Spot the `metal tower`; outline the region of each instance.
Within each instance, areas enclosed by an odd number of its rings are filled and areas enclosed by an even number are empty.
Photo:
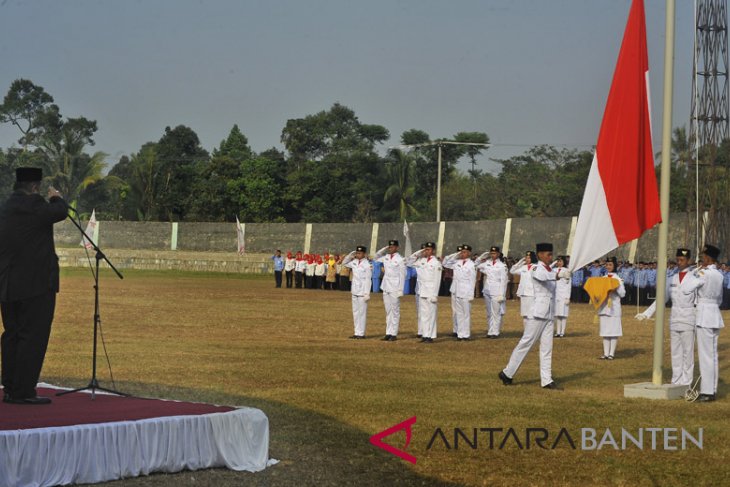
[[[721,143],[730,136],[730,115],[728,75],[728,31],[727,0],[695,0],[695,21],[694,64],[692,84],[692,105],[689,142],[695,164],[695,241],[697,250],[706,242],[719,244],[724,247],[730,243],[730,225],[725,221],[728,208],[727,190],[719,186],[718,182],[725,179],[724,170],[716,166],[717,150]]]
[[[694,66],[692,86],[692,105],[690,131],[690,141],[694,148],[701,148],[710,144],[716,146],[729,135],[730,108],[728,104],[728,41],[727,18],[727,0],[696,0],[696,28],[694,48]]]

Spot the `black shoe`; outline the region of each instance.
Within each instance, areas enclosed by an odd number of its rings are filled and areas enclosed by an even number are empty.
[[[502,371],[500,371],[498,375],[498,377],[502,382],[504,386],[512,385],[513,379],[509,377]]]
[[[30,405],[42,405],[51,403],[51,399],[47,397],[39,396],[24,398],[15,398],[9,397],[7,401],[4,401],[11,404]]]
[[[349,337],[351,339],[363,339],[366,337],[362,336],[354,335]]]
[[[455,332],[454,332],[450,335],[453,337],[458,337],[458,334]]]
[[[390,339],[389,337],[388,341],[395,341],[397,340],[397,336],[393,335],[390,335]]]
[[[696,402],[712,402],[716,400],[716,396],[713,394],[700,394],[697,399]]]
[[[421,339],[423,337],[421,336],[423,335],[419,334],[418,333],[417,338]]]
[[[431,338],[425,337],[421,339],[421,343],[433,343],[433,339]]]
[[[391,335],[385,335],[384,338],[380,339],[383,341],[390,341],[391,339]]]
[[[553,381],[548,384],[542,387],[544,389],[558,390],[560,389],[558,385]]]

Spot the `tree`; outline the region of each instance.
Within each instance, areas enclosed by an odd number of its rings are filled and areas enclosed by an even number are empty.
[[[159,172],[159,178],[156,182],[158,211],[157,218],[168,221],[179,220],[184,220],[191,208],[194,200],[193,188],[196,175],[208,160],[208,153],[200,146],[200,142],[196,133],[188,127],[180,125],[173,129],[166,127],[165,132],[158,142],[155,149]]]
[[[47,122],[46,119],[50,113],[52,119],[54,113],[58,113],[58,106],[53,104],[53,97],[41,87],[26,79],[16,79],[11,85],[0,107],[0,123],[10,123],[18,128],[22,135],[18,142],[26,149],[28,145],[33,145],[38,135],[44,131]]]
[[[406,153],[398,149],[393,149],[390,153],[389,157],[386,163],[388,178],[390,185],[387,189],[384,196],[384,206],[386,210],[391,209],[398,221],[402,221],[415,215],[417,211],[414,205],[415,192],[415,188],[413,184],[413,174],[416,158],[413,154]]]
[[[282,132],[281,139],[289,154],[286,171],[287,187],[285,198],[285,217],[287,221],[298,221],[302,219],[309,221],[367,221],[378,211],[382,200],[384,174],[382,160],[375,150],[376,144],[384,142],[390,136],[386,128],[379,125],[362,124],[352,110],[336,102],[329,110],[297,119],[288,120]]]
[[[263,157],[256,157],[244,162],[242,166],[242,173],[240,177],[227,183],[230,191],[238,196],[236,202],[239,209],[238,214],[243,222],[261,222],[282,221],[283,207],[283,198],[282,194],[283,176],[279,162]]]

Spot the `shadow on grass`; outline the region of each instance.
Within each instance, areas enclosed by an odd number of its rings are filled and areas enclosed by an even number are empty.
[[[321,414],[278,402],[240,395],[231,395],[218,392],[135,382],[120,382],[115,385],[120,390],[135,396],[253,407],[263,410],[270,422],[270,457],[281,462],[259,473],[237,472],[219,468],[192,472],[185,471],[173,474],[159,474],[111,482],[111,486],[177,486],[186,485],[223,487],[244,485],[259,486],[279,485],[358,486],[383,486],[388,485],[419,486],[457,486],[461,484],[450,483],[420,475],[410,469],[410,464],[368,443],[370,434]],[[78,382],[56,377],[45,377],[46,382],[71,387],[84,385]]]
[[[595,375],[595,372],[589,372],[585,371],[583,372],[578,372],[570,375],[560,376],[553,376],[553,378],[558,385],[561,386]],[[514,386],[521,385],[527,385],[540,384],[540,378],[536,379],[532,379],[518,382],[516,378],[515,380]]]

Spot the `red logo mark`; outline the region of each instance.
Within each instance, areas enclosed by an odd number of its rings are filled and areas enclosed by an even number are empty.
[[[407,448],[411,441],[412,433],[412,425],[416,423],[416,415],[385,430],[370,437],[370,443],[389,452],[390,453],[397,456],[402,459],[416,465],[417,458],[402,450],[401,450],[383,442],[382,439],[395,433],[401,430],[405,430],[406,434],[406,442],[404,448]]]

